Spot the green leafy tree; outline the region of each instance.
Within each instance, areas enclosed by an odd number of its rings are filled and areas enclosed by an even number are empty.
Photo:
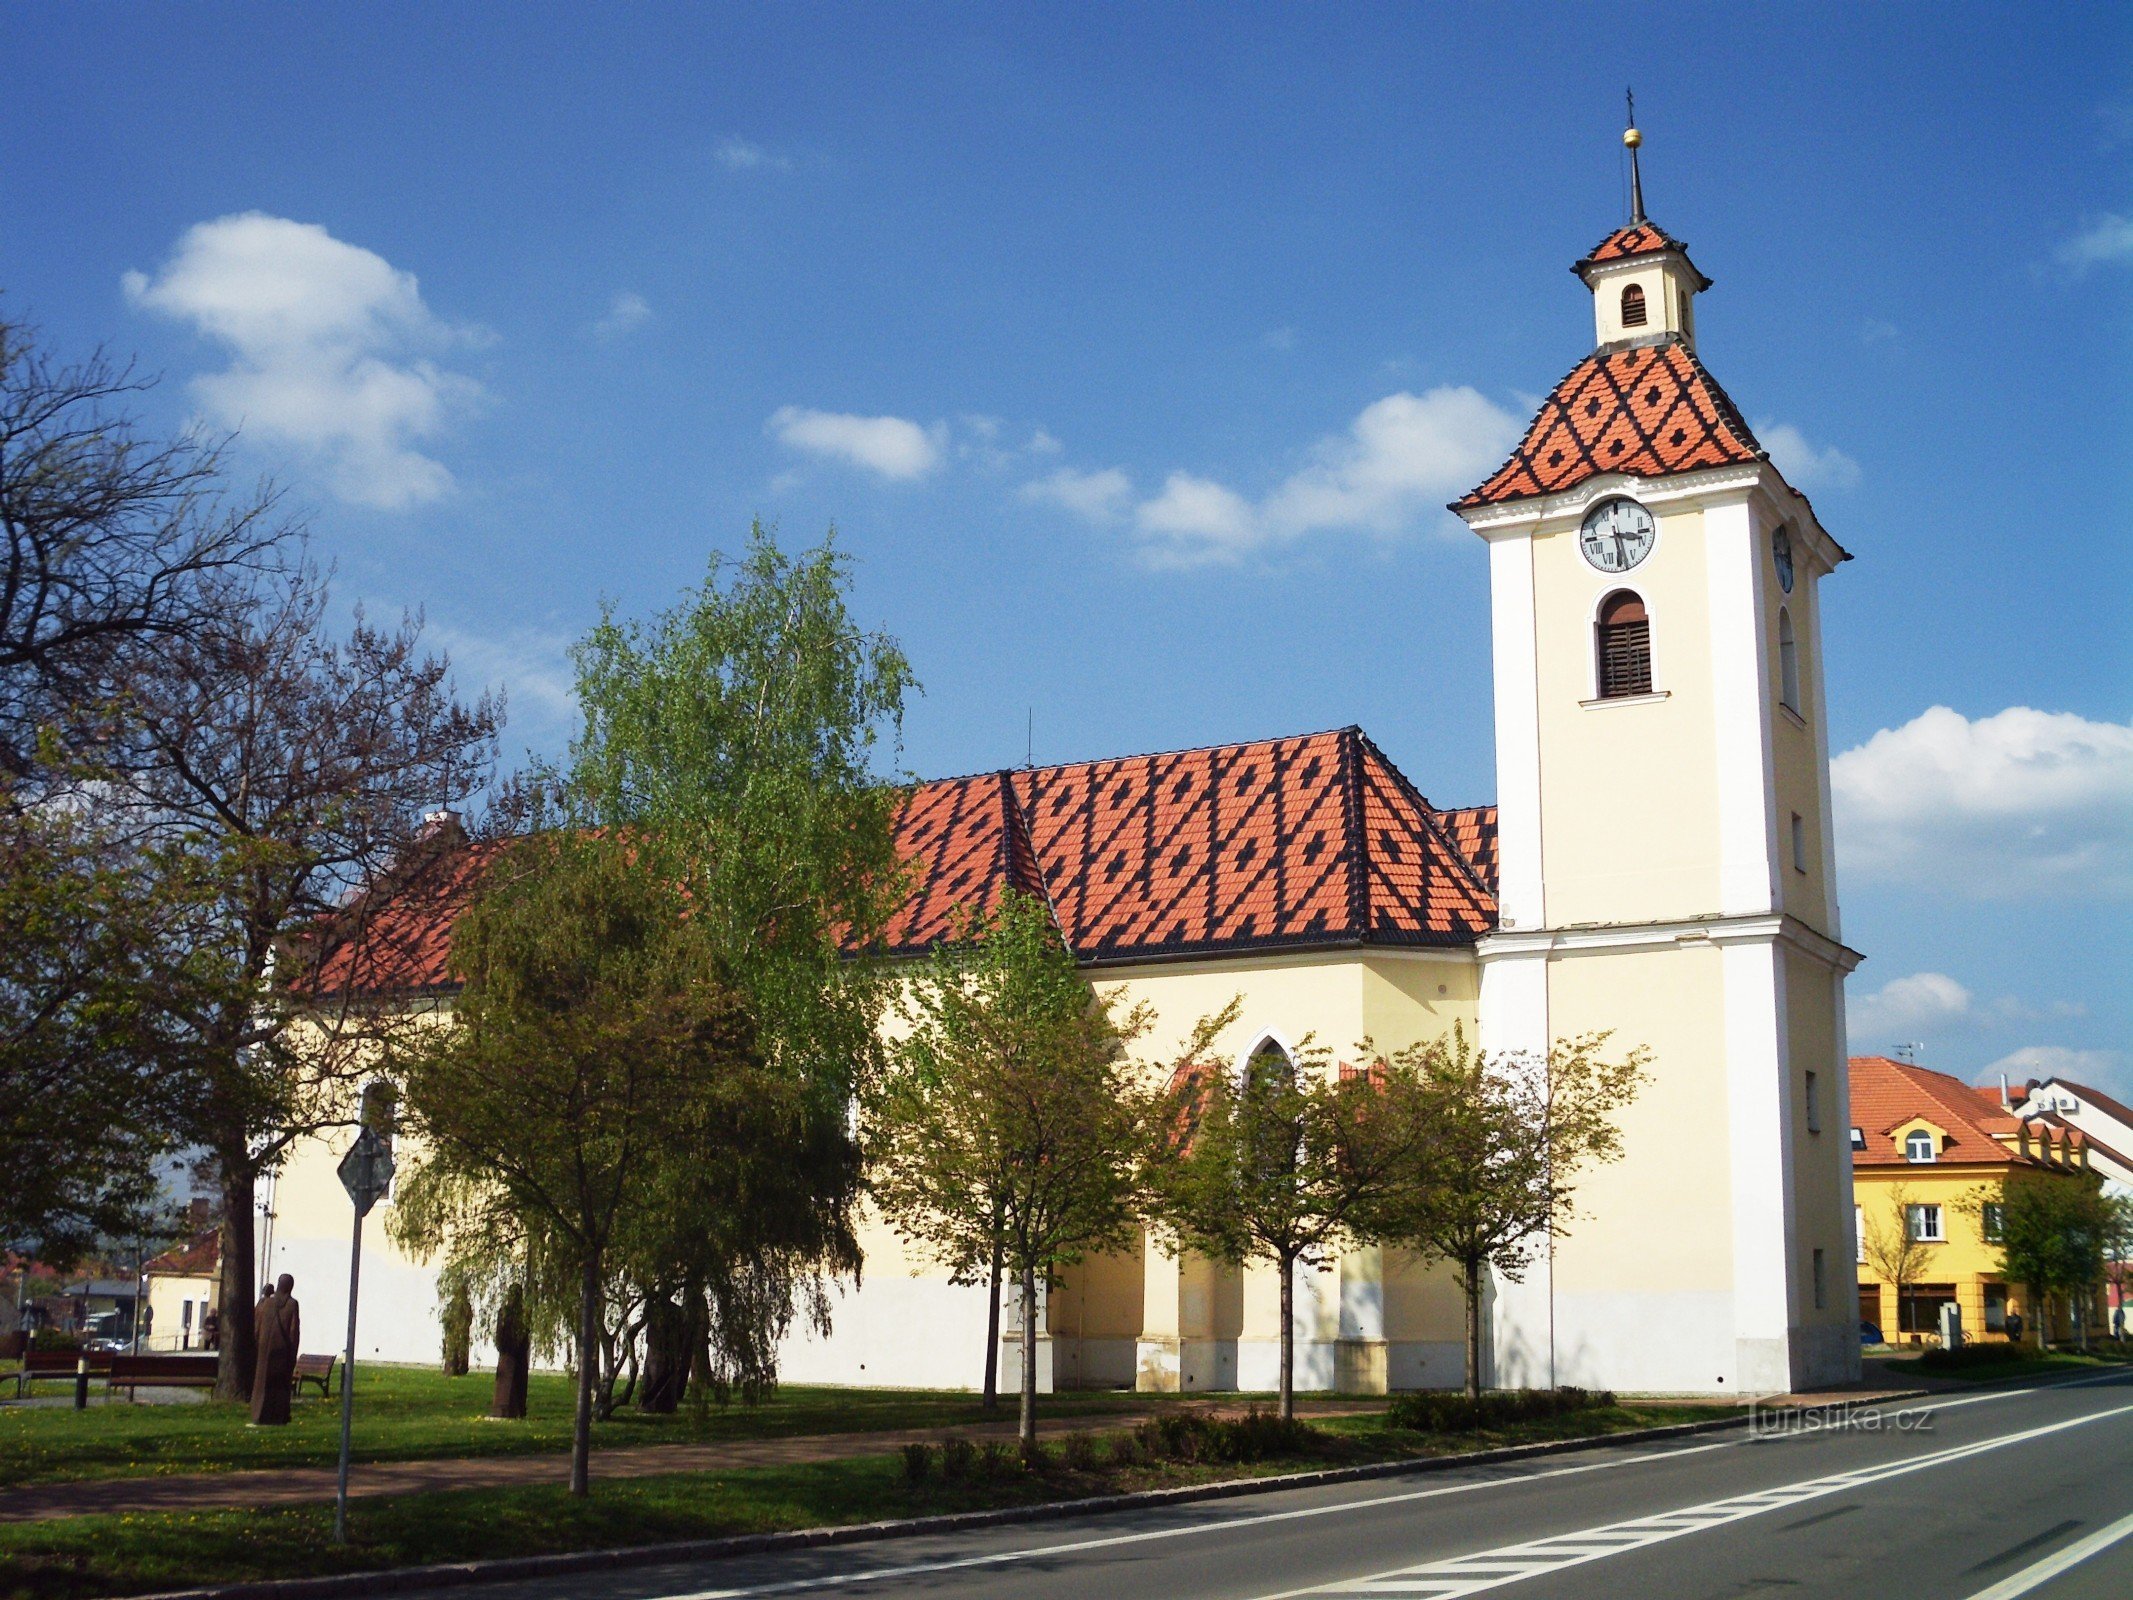
[[[1588,1167],[1619,1159],[1623,1144],[1616,1119],[1644,1082],[1649,1055],[1641,1049],[1615,1060],[1604,1057],[1605,1033],[1558,1042],[1542,1061],[1514,1055],[1487,1057],[1457,1027],[1449,1038],[1413,1045],[1390,1056],[1381,1067],[1389,1101],[1418,1122],[1403,1169],[1383,1201],[1366,1207],[1357,1222],[1375,1236],[1445,1261],[1455,1269],[1465,1302],[1466,1384],[1470,1397],[1480,1392],[1482,1303],[1491,1270],[1518,1282],[1548,1239],[1565,1234],[1575,1215],[1575,1182]]]
[[[397,1042],[394,1062],[421,1153],[409,1178],[411,1213],[445,1234],[490,1242],[506,1239],[575,1279],[576,1396],[570,1493],[588,1493],[590,1441],[608,1259],[625,1216],[646,1204],[664,1169],[679,1163],[721,1164],[726,1154],[718,1113],[745,1114],[751,1098],[777,1086],[762,1069],[753,1024],[677,886],[643,869],[634,849],[610,836],[565,828],[516,843],[502,858],[484,892],[454,927],[453,965],[464,983],[450,1022]]]
[[[1326,1052],[1305,1042],[1295,1059],[1270,1042],[1253,1054],[1236,1077],[1216,1066],[1193,1072],[1183,1090],[1171,1140],[1155,1170],[1156,1214],[1174,1231],[1179,1244],[1233,1265],[1261,1259],[1274,1265],[1280,1284],[1279,1410],[1284,1419],[1294,1416],[1294,1282],[1297,1265],[1320,1266],[1356,1235],[1357,1218],[1389,1202],[1393,1187],[1416,1155],[1417,1122],[1402,1102],[1385,1094],[1383,1074],[1336,1072]],[[1239,1008],[1236,1002],[1215,1021],[1226,1027]]]
[[[1150,1025],[1145,1009],[1119,1014],[1116,998],[1093,992],[1060,938],[1044,900],[1009,891],[992,916],[969,918],[957,943],[941,948],[910,976],[905,1004],[910,1026],[875,1109],[873,1193],[895,1229],[964,1282],[982,1281],[996,1245],[1017,1288],[1021,1312],[1020,1436],[1025,1450],[1035,1446],[1037,1288],[1086,1255],[1126,1245],[1137,1233],[1145,1165],[1165,1104],[1127,1057],[1127,1045]]]
[[[2049,1347],[2053,1298],[2062,1298],[2073,1312],[2079,1336],[2087,1341],[2086,1307],[2104,1276],[2117,1217],[2095,1174],[2011,1173],[1997,1185],[1988,1185],[1966,1196],[1964,1210],[1982,1218],[1988,1205],[1996,1207],[2000,1271],[2007,1281],[2025,1286],[2030,1302],[2031,1320],[2040,1347]]]

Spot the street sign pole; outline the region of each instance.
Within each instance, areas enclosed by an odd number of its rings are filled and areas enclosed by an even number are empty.
[[[363,1222],[372,1207],[389,1189],[395,1166],[388,1140],[366,1126],[340,1164],[337,1171],[354,1209],[346,1341],[343,1360],[341,1417],[334,1541],[339,1545],[347,1544],[347,1508],[352,1426],[354,1373],[356,1364],[357,1314]]]
[[[337,1494],[334,1537],[337,1545],[347,1544],[347,1508],[356,1346],[357,1304],[364,1209],[357,1209],[353,1224],[347,1334],[343,1365]]]

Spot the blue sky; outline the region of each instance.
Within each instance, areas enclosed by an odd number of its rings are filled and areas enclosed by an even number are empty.
[[[514,748],[556,749],[570,728],[565,648],[609,597],[628,613],[665,603],[759,514],[803,542],[834,521],[858,564],[858,608],[903,638],[927,687],[907,726],[906,765],[937,775],[1038,759],[1064,759],[1361,723],[1439,804],[1493,796],[1483,551],[1441,512],[1590,343],[1589,303],[1566,266],[1622,218],[1621,86],[1637,84],[1650,208],[1718,282],[1698,307],[1701,354],[1856,557],[1825,590],[1847,939],[1870,956],[1852,982],[1856,1047],[1923,1041],[1925,1062],[1964,1073],[2055,1066],[2133,1091],[2133,527],[2127,372],[2133,284],[2133,20],[2114,8],[1238,7],[544,7],[8,6],[0,13],[15,69],[0,109],[0,303],[68,349],[103,340],[165,376],[146,415],[244,423],[237,459],[287,482],[351,601],[422,608],[468,678],[508,687]]]

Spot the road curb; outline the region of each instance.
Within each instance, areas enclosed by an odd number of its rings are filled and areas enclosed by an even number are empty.
[[[450,1563],[164,1591],[134,1600],[327,1600],[331,1597],[410,1593],[476,1583],[561,1576],[590,1571],[717,1559],[955,1532],[1385,1478],[1420,1475],[1722,1431],[1749,1425],[1754,1411],[1709,1420],[1455,1454],[967,1512],[611,1549]],[[1916,1389],[1809,1407],[1782,1408],[1803,1418],[1838,1420],[1867,1408],[1929,1396],[1931,1392]]]

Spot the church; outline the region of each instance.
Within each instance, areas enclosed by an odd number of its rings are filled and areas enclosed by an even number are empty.
[[[1490,574],[1496,804],[1439,808],[1360,728],[927,782],[910,794],[896,825],[917,885],[891,931],[895,954],[914,957],[1009,886],[1044,897],[1091,981],[1155,1012],[1151,1055],[1173,1053],[1197,1019],[1242,996],[1242,1015],[1219,1047],[1239,1064],[1266,1048],[1395,1049],[1463,1027],[1490,1052],[1544,1054],[1552,1040],[1598,1031],[1651,1052],[1649,1081],[1623,1116],[1624,1156],[1580,1181],[1577,1220],[1518,1281],[1496,1281],[1488,1297],[1483,1383],[1749,1396],[1821,1388],[1859,1375],[1843,984],[1860,957],[1841,942],[1834,865],[1819,585],[1848,556],[1771,461],[1698,353],[1695,300],[1711,286],[1682,243],[1646,217],[1638,181],[1630,216],[1573,267],[1593,305],[1594,346],[1551,391],[1507,461],[1451,507],[1481,541]],[[1268,1266],[1233,1269],[1147,1241],[1072,1269],[1045,1297],[1035,1338],[1042,1384],[1178,1391],[1275,1386],[1280,1288]],[[1370,1393],[1464,1380],[1461,1297],[1447,1268],[1365,1247],[1297,1277],[1297,1387]],[[791,1382],[974,1387],[987,1333],[985,1289],[952,1285],[876,1218],[864,1224],[865,1278],[835,1299],[830,1333],[793,1332],[780,1356]],[[345,1318],[349,1212],[332,1173],[339,1149],[320,1139],[294,1152],[273,1186],[264,1272],[295,1272],[320,1327]],[[358,1358],[434,1362],[439,1346],[434,1269],[399,1255],[381,1226],[389,1200],[367,1222]],[[443,929],[414,989],[445,987]],[[1001,1369],[1011,1374],[1022,1336],[1009,1294]]]

